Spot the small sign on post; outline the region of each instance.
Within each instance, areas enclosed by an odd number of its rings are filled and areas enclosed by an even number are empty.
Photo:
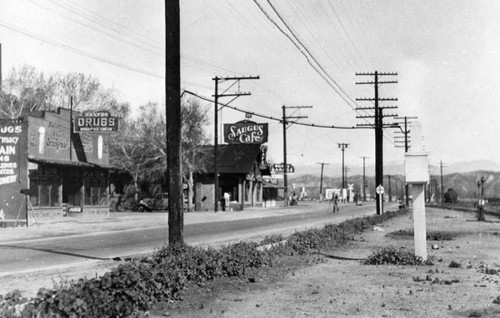
[[[379,196],[379,205],[381,208],[381,214],[383,214],[383,195],[385,191],[384,192],[384,187],[382,185],[378,185],[376,189],[376,192]]]

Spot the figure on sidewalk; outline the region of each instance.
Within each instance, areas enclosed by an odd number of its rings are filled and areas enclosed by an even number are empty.
[[[336,193],[333,198],[333,213],[339,212],[338,201],[338,196]]]
[[[228,192],[224,192],[223,198],[224,204],[225,207],[229,207],[230,203],[230,194]]]

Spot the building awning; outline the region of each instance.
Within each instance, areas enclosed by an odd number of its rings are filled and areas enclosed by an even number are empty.
[[[28,156],[28,161],[31,162],[41,164],[52,165],[67,166],[71,167],[92,168],[99,168],[107,170],[111,170],[115,169],[117,170],[119,169],[115,167],[110,165],[102,164],[98,164],[76,161],[62,160],[50,159],[40,158],[36,158],[32,156]]]

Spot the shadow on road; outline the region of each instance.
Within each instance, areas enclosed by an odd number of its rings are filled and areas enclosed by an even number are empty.
[[[14,249],[21,249],[39,251],[49,253],[64,255],[82,258],[88,259],[101,260],[110,260],[110,258],[105,258],[79,254],[55,250],[43,248],[30,247],[26,247],[15,245],[8,245],[0,244],[0,248],[2,247]]]

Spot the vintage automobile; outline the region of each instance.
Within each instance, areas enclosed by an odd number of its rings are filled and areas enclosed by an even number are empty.
[[[139,212],[165,211],[169,210],[168,209],[168,193],[160,193],[162,194],[158,194],[153,198],[145,198],[136,203],[136,205],[135,210]]]

